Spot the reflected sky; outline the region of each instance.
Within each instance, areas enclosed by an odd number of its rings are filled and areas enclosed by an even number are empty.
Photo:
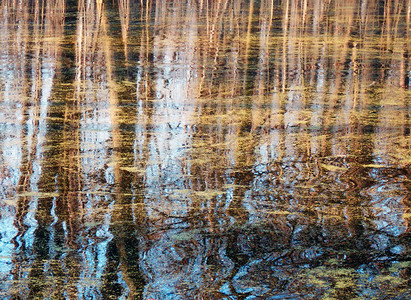
[[[0,0],[0,296],[4,299],[397,299],[410,298],[410,224],[411,152],[410,148],[411,4],[409,0],[388,1],[264,0],[178,1],[88,0],[68,1]]]

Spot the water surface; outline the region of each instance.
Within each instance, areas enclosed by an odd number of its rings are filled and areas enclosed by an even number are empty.
[[[108,1],[91,0],[67,1],[1,0],[0,5],[0,295],[2,299],[402,299],[410,298],[411,144],[410,134],[411,24],[411,1],[322,0]]]

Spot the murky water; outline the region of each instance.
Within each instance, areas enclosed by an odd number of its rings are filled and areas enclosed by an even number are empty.
[[[1,0],[0,10],[0,299],[403,299],[410,298],[411,142],[410,134],[411,112],[411,1],[302,0],[114,1],[85,0],[71,1]]]

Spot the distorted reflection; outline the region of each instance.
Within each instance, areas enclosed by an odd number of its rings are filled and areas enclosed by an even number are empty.
[[[348,299],[410,298],[411,144],[410,131],[411,27],[411,1],[245,0],[210,1],[102,0],[54,1],[0,0],[0,295],[2,299]]]

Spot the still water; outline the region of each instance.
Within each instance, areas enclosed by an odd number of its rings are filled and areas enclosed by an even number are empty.
[[[411,249],[411,134],[411,1],[327,0],[140,0],[30,0],[0,0],[0,299],[8,299],[330,299],[410,299]]]

